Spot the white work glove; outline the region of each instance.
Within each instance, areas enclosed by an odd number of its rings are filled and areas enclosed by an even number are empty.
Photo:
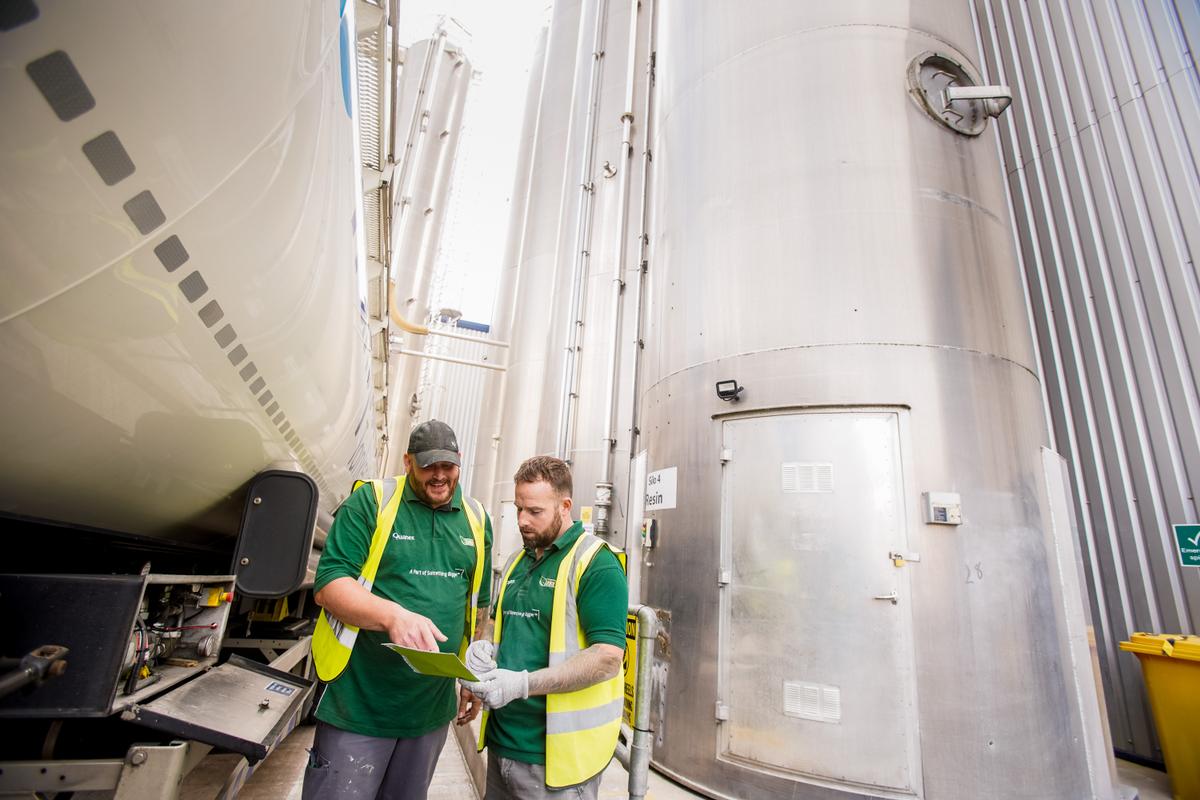
[[[482,700],[486,708],[494,710],[500,708],[517,699],[524,699],[528,698],[529,682],[528,672],[502,669],[497,669],[480,676],[480,682],[463,682],[463,686]]]
[[[464,664],[474,675],[478,677],[497,668],[497,664],[494,657],[495,653],[495,644],[490,641],[482,639],[470,643],[465,655]]]

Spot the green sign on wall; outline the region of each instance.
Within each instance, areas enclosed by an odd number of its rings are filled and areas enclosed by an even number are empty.
[[[1185,567],[1200,567],[1200,525],[1174,525],[1174,531],[1180,564]]]

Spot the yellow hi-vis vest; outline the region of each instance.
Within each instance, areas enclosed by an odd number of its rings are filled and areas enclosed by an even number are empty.
[[[312,641],[312,652],[318,676],[322,681],[331,682],[341,675],[349,662],[359,631],[359,627],[340,621],[323,608],[318,619]],[[401,503],[405,482],[405,475],[390,479],[370,481],[377,503],[376,524],[366,561],[357,582],[371,592],[379,565]],[[481,503],[463,494],[463,505],[475,543],[476,559],[469,602],[466,608],[466,622],[464,637],[459,649],[459,657],[465,657],[466,649],[474,636],[478,598],[484,570],[485,536],[485,518]],[[355,482],[355,490],[364,482]]]
[[[556,789],[580,784],[600,773],[612,759],[619,735],[623,705],[623,668],[612,678],[576,691],[546,695],[546,736],[545,763],[546,786]],[[582,534],[558,567],[552,606],[548,665],[552,667],[565,662],[588,646],[577,613],[577,597],[581,578],[594,557],[607,543],[592,534]],[[503,621],[503,605],[506,585],[515,566],[524,556],[524,549],[512,556],[504,569],[496,605],[493,641],[499,646]],[[486,745],[486,733],[490,712],[485,709],[482,719],[477,750],[482,751]]]

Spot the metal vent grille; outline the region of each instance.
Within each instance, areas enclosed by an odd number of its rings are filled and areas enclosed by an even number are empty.
[[[782,492],[787,493],[804,493],[833,492],[833,466],[829,463],[813,463],[787,462],[782,464],[781,474]]]
[[[364,234],[366,245],[367,257],[378,262],[383,262],[383,250],[381,220],[381,211],[386,189],[382,186],[374,190],[366,192],[363,197],[364,215]]]
[[[804,682],[783,682],[783,711],[785,715],[800,718],[829,723],[839,723],[841,718],[840,687]]]
[[[381,55],[381,37],[379,29],[361,36],[357,39],[357,60],[359,132],[363,166],[382,170],[381,149],[382,124],[381,111],[382,100],[380,89],[382,82],[381,78],[384,65]]]

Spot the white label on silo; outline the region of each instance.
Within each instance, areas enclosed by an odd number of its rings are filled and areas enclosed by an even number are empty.
[[[781,466],[781,488],[784,493],[825,493],[833,491],[833,465],[829,463],[816,463],[784,462]]]
[[[670,467],[647,474],[645,498],[645,512],[676,508],[677,467]]]

